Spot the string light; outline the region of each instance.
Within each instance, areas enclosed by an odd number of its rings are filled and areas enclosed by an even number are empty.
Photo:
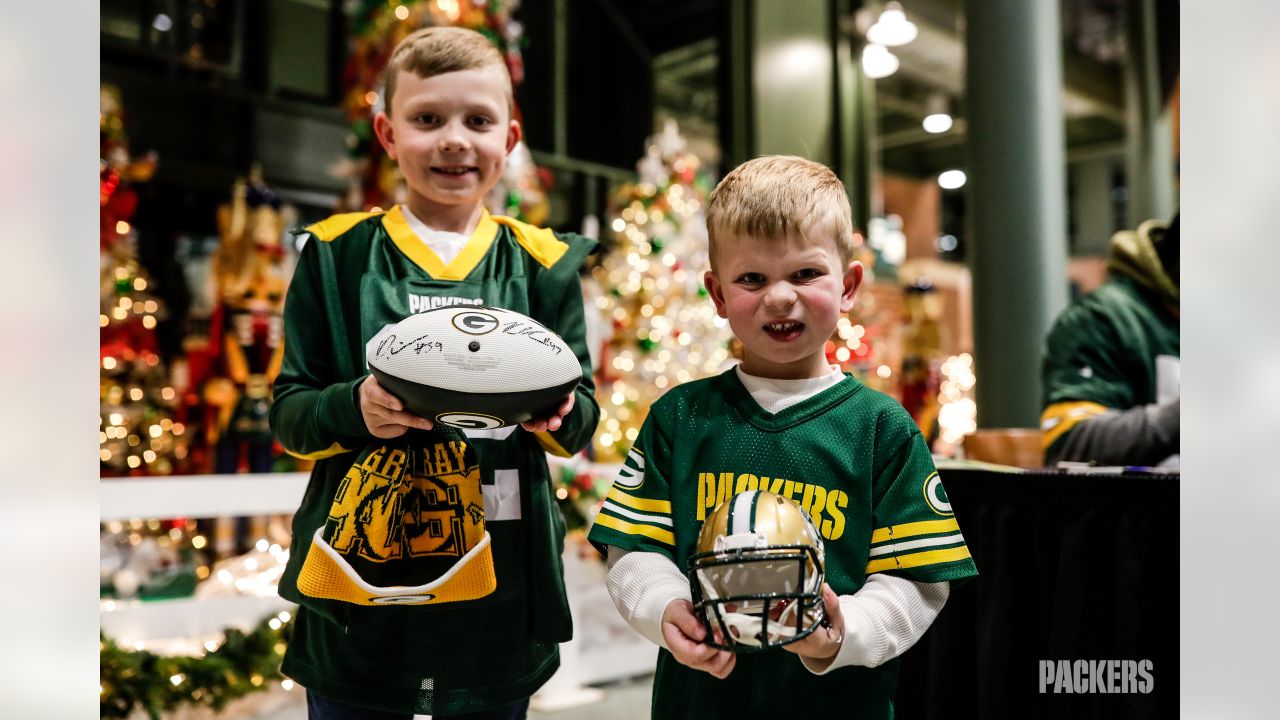
[[[460,9],[458,0],[436,0],[437,7],[447,15],[451,21],[456,21],[460,16]]]
[[[976,380],[973,370],[973,358],[967,352],[947,358],[941,365],[941,372],[944,379],[940,382],[938,423],[940,429],[939,436],[945,442],[952,444],[959,444],[966,435],[976,430],[976,404],[971,396]]]

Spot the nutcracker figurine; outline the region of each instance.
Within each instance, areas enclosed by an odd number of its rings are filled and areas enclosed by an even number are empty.
[[[936,422],[940,406],[938,396],[941,374],[941,365],[947,343],[945,328],[941,322],[942,300],[931,281],[921,277],[904,289],[904,299],[907,315],[907,323],[903,333],[901,382],[902,402],[930,443],[937,434]]]
[[[284,229],[278,197],[262,181],[260,171],[255,167],[248,182],[237,181],[230,204],[219,207],[218,218],[221,243],[213,264],[219,301],[211,322],[210,346],[222,349],[221,374],[205,383],[204,398],[209,409],[209,442],[215,446],[215,473],[269,472],[273,461],[273,440],[268,421],[271,398],[271,383],[279,371],[283,355],[282,312],[287,283],[282,265],[284,251],[281,241]]]

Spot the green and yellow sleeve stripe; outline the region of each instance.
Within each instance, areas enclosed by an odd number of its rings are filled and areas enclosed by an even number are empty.
[[[1071,401],[1054,403],[1045,408],[1041,416],[1042,446],[1046,450],[1051,447],[1056,440],[1065,434],[1077,424],[1088,419],[1108,412],[1108,407],[1095,402],[1083,401]]]
[[[942,565],[970,558],[970,554],[955,518],[914,522],[878,528],[873,531],[866,574],[888,571]]]
[[[670,501],[637,497],[624,492],[615,487],[608,494],[594,522],[597,527],[607,528],[623,535],[649,539],[670,547],[675,545],[671,515],[671,505]]]

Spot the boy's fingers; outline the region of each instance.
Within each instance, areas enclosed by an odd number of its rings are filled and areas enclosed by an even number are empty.
[[[393,411],[403,411],[403,404],[394,396],[387,391],[377,382],[376,377],[370,375],[362,386],[362,390],[366,390],[368,399],[372,402]]]
[[[830,585],[824,582],[823,585],[823,599],[829,613],[834,609],[838,611],[838,597],[834,590],[830,586]]]
[[[712,658],[711,667],[708,671],[714,676],[719,679],[724,679],[731,673],[736,661],[736,656],[732,653],[725,651],[719,651],[716,657]]]
[[[674,616],[672,619],[681,632],[694,641],[700,643],[706,636],[705,628],[699,619],[691,613],[681,613]]]
[[[563,424],[563,419],[573,408],[575,401],[575,395],[572,392],[552,415],[530,420],[520,424],[522,428],[530,432],[538,432],[555,431],[561,428]]]
[[[574,406],[576,393],[571,392],[559,409],[557,414],[562,417],[568,414]]]
[[[674,632],[667,634],[667,639],[673,651],[677,651],[691,662],[699,662],[704,661],[714,653],[715,649],[701,643],[699,638],[692,637],[678,625],[674,625]]]
[[[404,434],[408,429],[402,425],[390,424],[379,424],[370,428],[372,435],[382,439],[390,439],[398,437]]]
[[[390,414],[393,421],[401,425],[425,430],[429,430],[434,425],[431,421],[427,419],[408,412],[395,412]]]
[[[433,426],[432,421],[409,412],[395,411],[375,405],[369,411],[371,429],[378,426],[383,426],[409,428],[418,428],[429,431]],[[397,432],[396,437],[404,432]]]
[[[686,647],[684,653],[687,664],[698,669],[703,669],[706,665],[714,656],[717,651],[715,649],[700,643],[694,643],[690,642]]]

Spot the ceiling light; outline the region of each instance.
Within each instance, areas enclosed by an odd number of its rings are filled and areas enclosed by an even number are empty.
[[[967,178],[965,174],[962,170],[955,169],[945,171],[939,174],[937,181],[940,187],[947,190],[953,190],[964,186]]]
[[[864,48],[861,59],[862,69],[869,78],[878,79],[890,76],[899,69],[899,60],[887,48],[882,45],[871,43]]]
[[[867,38],[870,42],[890,47],[904,45],[916,38],[918,30],[915,24],[907,20],[900,4],[896,2],[888,2],[875,24],[867,30]]]
[[[938,92],[930,95],[926,100],[925,109],[926,115],[922,124],[926,132],[935,134],[945,132],[953,126],[953,119],[950,114],[950,103],[948,98],[945,94]]]
[[[951,128],[953,124],[953,120],[951,116],[945,113],[936,113],[926,116],[923,120],[923,128],[926,132],[936,134],[945,132]]]

